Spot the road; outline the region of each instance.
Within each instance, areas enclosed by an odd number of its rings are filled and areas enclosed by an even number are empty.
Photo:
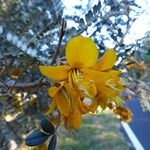
[[[150,112],[144,112],[137,97],[133,95],[132,100],[128,101],[128,106],[131,110],[133,114],[133,119],[131,123],[129,123],[129,127],[131,128],[137,138],[140,142],[142,146],[143,146],[145,150],[150,150]],[[140,150],[139,148],[138,150]]]

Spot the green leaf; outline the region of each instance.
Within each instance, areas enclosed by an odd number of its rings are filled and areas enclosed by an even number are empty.
[[[93,13],[96,14],[97,14],[99,10],[96,4],[93,8]]]
[[[40,131],[36,130],[37,131],[34,131],[26,137],[26,145],[31,146],[37,146],[43,144],[49,137],[50,136]]]
[[[55,150],[57,141],[57,136],[54,134],[52,137],[48,146],[48,150]]]
[[[70,32],[71,35],[74,36],[77,34],[77,31],[75,27],[72,27],[69,32]]]
[[[29,61],[27,62],[33,62],[33,63],[37,62],[37,59],[36,58],[32,58],[31,56],[25,54],[21,54],[20,53],[19,58],[21,61],[27,61],[25,62]]]
[[[113,34],[111,34],[111,38],[115,41],[117,41],[117,37]]]
[[[86,22],[89,23],[91,22],[93,14],[92,15],[92,11],[88,11],[87,15],[86,13],[85,16]]]
[[[124,36],[123,35],[121,28],[119,28],[118,31],[118,36],[120,37]]]
[[[100,11],[101,8],[101,1],[99,1],[97,6]]]
[[[19,57],[21,60],[25,61],[30,59],[30,56],[24,54],[20,54]]]
[[[41,120],[41,123],[40,124],[43,131],[51,135],[55,132],[55,128],[53,124],[52,124],[43,116]]]
[[[85,23],[82,17],[80,20],[80,27],[83,28],[85,27]]]

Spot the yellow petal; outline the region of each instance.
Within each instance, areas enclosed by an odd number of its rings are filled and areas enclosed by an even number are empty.
[[[76,99],[78,110],[79,108],[80,113],[85,114],[89,112],[90,110],[87,106],[83,104],[80,98],[78,98]]]
[[[111,70],[109,71],[108,72],[108,73],[110,77],[110,78],[114,83],[117,89],[118,88],[120,91],[120,92],[124,90],[123,84],[120,80],[120,79],[119,75],[123,72],[116,70]]]
[[[52,79],[57,80],[63,80],[69,77],[68,76],[68,75],[71,68],[68,66],[39,66],[40,72],[45,76]]]
[[[105,110],[107,106],[108,102],[108,99],[106,98],[100,98],[102,99],[98,99],[98,103],[103,110]]]
[[[91,104],[88,104],[88,103],[84,101],[83,104],[84,108],[85,108],[89,111],[87,112],[91,112],[94,113],[97,109],[98,106],[97,99],[96,100],[95,98],[90,100],[91,102]],[[86,98],[85,99],[86,101]]]
[[[59,122],[61,121],[60,118],[53,118],[48,121],[53,124],[55,126],[61,123]],[[44,148],[44,150],[45,150],[45,149]]]
[[[83,75],[83,76],[87,77],[87,78],[95,83],[99,82],[104,83],[110,78],[110,75],[106,72],[95,71],[90,69],[80,69],[80,70]]]
[[[64,116],[68,116],[70,113],[71,112],[70,107],[68,101],[61,91],[59,91],[53,98],[56,103],[57,106],[59,110]]]
[[[68,80],[70,87],[73,87],[72,75],[72,71],[69,72]]]
[[[98,85],[98,90],[97,88],[98,92],[99,92],[97,97],[96,97],[98,105],[100,105],[100,107],[104,110],[106,108],[109,101],[109,98],[114,97],[114,94],[112,90],[108,88],[104,85]]]
[[[108,49],[104,54],[101,59],[95,66],[93,69],[95,70],[104,71],[111,69],[114,65],[115,61],[116,63],[117,56],[114,50],[112,49]]]
[[[66,129],[71,128],[75,129],[79,129],[80,128],[81,120],[81,114],[77,109],[74,113],[69,116],[64,118],[64,122]]]
[[[81,120],[81,115],[79,111],[77,110],[69,119],[71,128],[78,129],[80,128]]]
[[[95,83],[105,83],[107,80],[112,79],[116,79],[114,80],[119,81],[119,76],[121,73],[121,71],[116,70],[112,70],[105,72],[97,71],[89,69],[80,69],[81,72],[83,76],[84,76]]]
[[[93,98],[97,93],[96,87],[94,83],[91,81],[83,80],[82,79],[80,83],[81,89],[82,91],[83,89],[83,93],[86,94],[84,95],[90,98]]]
[[[48,90],[48,94],[51,98],[52,97],[59,91],[59,88],[55,87],[50,87]]]
[[[109,73],[111,77],[119,77],[119,75],[123,72],[119,70],[111,70],[107,72]]]
[[[45,115],[49,115],[54,109],[56,106],[56,104],[54,100],[52,100],[52,103],[50,105],[48,110],[45,114]]]
[[[112,70],[105,72],[96,71],[88,69],[80,69],[81,73],[88,78],[93,81],[95,85],[96,85],[98,98],[97,97],[98,104],[103,108],[101,109],[105,109],[107,105],[108,100],[111,99],[112,99],[120,94],[122,86],[119,83],[119,74],[121,73],[120,71]],[[91,109],[92,107],[93,109],[92,111],[93,113],[97,106],[96,102],[94,105],[93,103],[93,108],[91,105]]]
[[[67,43],[66,48],[66,57],[68,64],[72,67],[82,68],[85,67],[90,67],[96,64],[98,57],[98,50],[96,46],[96,45],[91,38],[87,38],[82,36],[77,36],[73,38]]]
[[[72,101],[76,102],[76,99],[79,97],[83,97],[83,95],[81,91],[74,85],[76,84],[65,83],[64,87],[65,87],[70,96],[71,100]]]
[[[90,111],[93,113],[97,110],[98,104],[97,100],[95,98],[92,103],[89,107],[90,107]]]
[[[105,109],[107,106],[108,102],[114,102],[118,105],[119,104],[121,104],[121,98],[119,99],[120,94],[121,92],[118,86],[117,88],[117,85],[115,85],[111,87],[111,86],[112,85],[108,86],[105,84],[98,83],[97,86],[98,96],[96,98],[98,102],[98,104],[102,107],[100,108]]]
[[[64,84],[64,82],[59,82],[55,83],[59,85],[51,87],[48,89],[48,94],[50,97],[54,97],[57,92],[61,89]]]

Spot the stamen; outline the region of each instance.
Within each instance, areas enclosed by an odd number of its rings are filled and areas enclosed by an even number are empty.
[[[93,98],[93,94],[92,96],[90,93],[86,88],[88,85],[88,89],[91,85],[91,83],[92,85],[94,81],[90,80],[88,80],[84,79],[84,78],[80,72],[76,69],[75,71],[75,68],[72,72],[72,77],[73,81],[78,88],[84,93],[85,97],[92,98]]]
[[[119,96],[117,96],[113,98],[114,102],[118,105],[121,105],[123,101],[122,100]]]
[[[106,81],[105,85],[114,90],[119,91],[120,91],[117,87],[117,85],[115,84],[113,79],[110,79]]]

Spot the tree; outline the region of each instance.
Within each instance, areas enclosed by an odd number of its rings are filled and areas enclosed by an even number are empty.
[[[92,38],[97,43],[101,56],[108,47],[108,42],[111,42],[113,46],[116,50],[118,55],[118,59],[121,58],[121,62],[126,57],[134,52],[135,45],[124,45],[124,39],[125,37],[136,18],[141,12],[134,0],[123,0],[119,1],[115,0],[108,0],[100,1],[96,4],[91,3],[93,1],[89,1],[86,9],[83,9],[82,6],[76,6],[74,11],[79,11],[83,16],[83,18],[76,14],[72,15],[68,14],[64,16],[63,15],[64,6],[62,0],[50,0],[46,1],[38,0],[13,0],[9,1],[1,1],[0,10],[0,41],[1,45],[0,52],[0,101],[1,109],[0,107],[1,119],[1,138],[6,139],[2,142],[2,146],[7,146],[7,142],[9,143],[11,138],[18,143],[23,141],[22,135],[39,126],[37,118],[43,113],[47,111],[50,102],[50,98],[47,94],[47,89],[44,87],[49,87],[52,81],[42,77],[38,68],[39,64],[50,65],[57,65],[65,63],[64,52],[65,43],[70,39],[75,36],[82,34]],[[76,27],[67,28],[67,24],[69,21],[73,21]],[[116,68],[122,67],[120,63]],[[56,116],[50,115],[49,119]],[[130,14],[134,12],[134,16]],[[17,129],[21,127],[21,131]]]

